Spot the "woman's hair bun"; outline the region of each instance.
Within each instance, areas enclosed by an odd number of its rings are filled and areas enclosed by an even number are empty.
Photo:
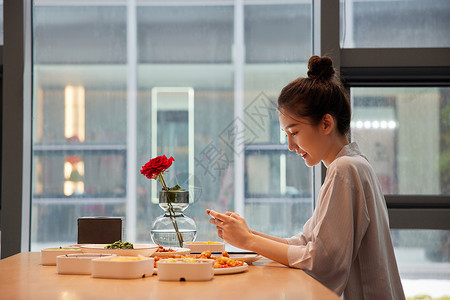
[[[329,79],[333,77],[335,73],[335,69],[333,68],[332,59],[326,56],[321,57],[317,56],[313,56],[309,59],[308,64],[308,70],[307,74],[310,79],[315,79],[319,78],[328,80]]]

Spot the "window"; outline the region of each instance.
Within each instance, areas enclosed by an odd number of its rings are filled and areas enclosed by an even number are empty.
[[[450,230],[422,230],[418,229],[412,230],[403,229],[401,230],[392,230],[391,233],[393,240],[397,261],[404,290],[407,297],[411,297],[421,295],[428,295],[434,299],[439,299],[445,295],[449,295],[450,291],[449,287],[450,253],[449,241],[450,241]]]
[[[236,7],[234,2],[217,4],[205,1],[204,5],[164,4],[142,1],[135,7],[100,1],[95,4],[53,3],[35,0],[33,13],[34,43],[34,108],[31,249],[36,250],[48,245],[58,245],[76,242],[77,218],[88,216],[117,216],[125,218],[125,239],[151,243],[150,230],[154,219],[163,213],[155,200],[158,186],[139,174],[140,167],[152,157],[163,154],[175,157],[175,162],[165,177],[169,186],[178,184],[192,192],[191,204],[185,212],[196,221],[199,241],[219,239],[204,212],[207,207],[221,211],[232,210],[246,216],[251,227],[270,233],[285,236],[296,234],[312,213],[312,172],[288,151],[278,123],[276,100],[279,90],[288,82],[299,76],[299,70],[306,71],[306,61],[312,53],[312,7],[309,1],[291,1],[287,4],[269,1],[264,4],[247,4]],[[240,140],[231,133],[235,130],[242,133]],[[270,226],[277,220],[286,220],[276,226]]]
[[[341,44],[343,48],[396,48],[419,47],[450,47],[450,37],[448,33],[448,29],[450,25],[450,21],[448,17],[450,13],[450,3],[445,0],[430,0],[426,1],[416,0],[341,0]]]
[[[385,194],[392,195],[450,195],[450,170],[449,149],[450,125],[448,121],[450,116],[450,89],[434,87],[394,87],[390,88],[351,88],[353,108],[352,136],[360,145],[362,152],[366,154],[374,167]]]
[[[420,199],[420,195],[425,196],[433,195],[438,196],[449,195],[450,182],[448,177],[450,165],[448,161],[449,141],[450,89],[446,87],[356,87],[350,89],[353,107],[352,130],[352,139],[356,141],[374,168],[382,187],[387,199],[393,195],[415,195],[424,207],[432,207],[434,198],[429,201],[425,198]],[[437,298],[448,293],[448,269],[450,265],[449,230],[437,230],[405,229],[392,229],[392,236],[402,282],[407,296],[427,294]],[[412,214],[405,211],[406,218],[412,218]],[[410,198],[410,205],[415,203]]]

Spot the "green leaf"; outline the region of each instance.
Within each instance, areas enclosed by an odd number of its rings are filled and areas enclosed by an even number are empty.
[[[186,191],[179,186],[180,185],[175,185],[175,186],[169,189],[169,190],[174,191]]]

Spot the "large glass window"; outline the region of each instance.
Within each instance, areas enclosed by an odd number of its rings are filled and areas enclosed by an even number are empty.
[[[450,2],[445,0],[341,0],[341,34],[340,39],[342,48],[398,48],[431,47],[450,47],[450,36],[447,31],[450,26]]]
[[[359,143],[362,150],[368,157],[374,167],[385,194],[412,195],[450,195],[450,153],[449,149],[450,145],[450,88],[444,88],[396,87],[398,88],[351,88],[353,108],[352,131],[353,139]]]
[[[217,4],[209,1],[192,5],[179,2],[139,1],[136,7],[111,1],[77,4],[72,1],[49,2],[35,0],[33,12],[34,101],[31,250],[38,250],[46,246],[76,243],[77,237],[77,218],[89,216],[117,216],[125,218],[125,238],[131,238],[136,242],[151,242],[150,231],[153,220],[163,212],[155,200],[159,185],[139,174],[140,167],[155,155],[173,156],[176,161],[164,178],[170,186],[178,184],[194,193],[186,213],[197,223],[197,240],[218,240],[217,234],[204,213],[206,208],[236,211],[245,216],[252,228],[285,237],[297,233],[312,213],[312,172],[294,155],[289,153],[279,127],[276,100],[280,88],[306,71],[306,61],[312,53],[312,7],[310,1],[291,1],[287,4],[272,1],[235,7],[234,2]]]
[[[391,232],[398,265],[405,293],[407,298],[411,299],[444,299],[450,295],[450,288],[449,284],[450,278],[450,230],[418,230],[392,230]],[[424,295],[428,295],[428,298]]]
[[[352,139],[357,142],[375,170],[385,195],[421,195],[448,196],[450,191],[449,171],[450,125],[450,89],[441,87],[360,87],[351,89],[353,112],[351,125]],[[444,230],[398,229],[392,231],[392,237],[404,289],[407,297],[414,297],[420,295],[429,295],[434,299],[450,293],[448,286],[450,279],[449,267],[450,263],[449,231]]]

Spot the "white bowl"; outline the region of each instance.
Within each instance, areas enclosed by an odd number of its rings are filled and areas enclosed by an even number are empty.
[[[100,253],[115,254],[119,256],[136,256],[140,255],[148,257],[152,255],[157,249],[159,245],[153,244],[134,244],[132,249],[106,249],[107,244],[88,244],[80,246],[82,253]]]
[[[91,274],[91,263],[92,259],[109,256],[116,256],[113,254],[107,254],[85,253],[81,253],[79,254],[69,254],[57,256],[56,261],[56,269],[58,274],[65,274],[86,275]]]
[[[162,281],[204,281],[211,280],[214,275],[213,263],[214,261],[210,259],[195,259],[195,262],[190,262],[183,259],[164,259],[158,261],[158,279]]]
[[[112,257],[108,257],[93,259],[92,262],[92,276],[96,278],[105,278],[126,279],[130,279],[141,278],[147,276],[151,277],[153,275],[154,265],[154,258],[139,256],[141,257],[119,256],[114,256]]]
[[[200,253],[204,251],[209,251],[214,252],[221,253],[226,250],[225,249],[225,243],[221,242],[183,242],[183,247],[191,249],[191,253]]]
[[[56,247],[54,248],[46,248],[41,250],[41,264],[46,266],[51,265],[56,265],[56,257],[61,255],[72,254],[81,254],[81,249],[77,247]]]

